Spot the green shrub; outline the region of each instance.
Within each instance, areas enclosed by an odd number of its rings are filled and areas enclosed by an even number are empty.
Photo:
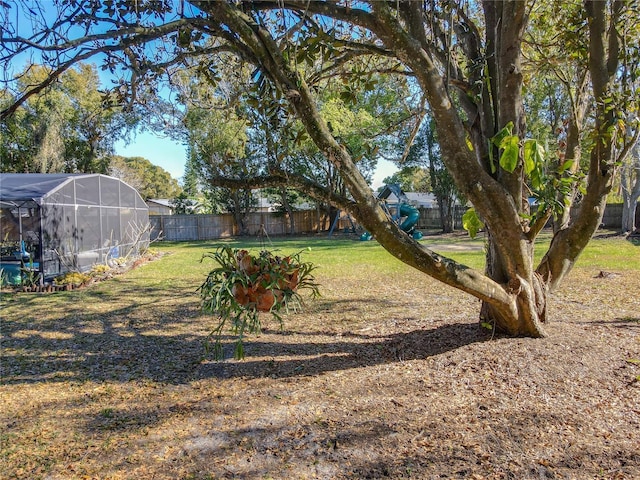
[[[72,284],[73,285],[80,285],[86,283],[91,277],[87,275],[79,272],[68,272],[54,278],[54,284],[59,286],[62,285]]]
[[[89,275],[93,276],[100,275],[105,273],[111,269],[108,265],[104,264],[98,264],[94,265],[89,273]]]

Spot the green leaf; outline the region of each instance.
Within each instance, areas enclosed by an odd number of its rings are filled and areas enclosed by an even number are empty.
[[[505,137],[512,135],[513,129],[513,122],[509,122],[506,126],[495,135],[491,140],[494,145],[498,147],[501,147],[502,142]]]
[[[519,138],[514,135],[510,135],[502,139],[502,141],[499,146],[504,149],[500,158],[500,166],[511,174],[515,169],[518,163],[519,151]]]
[[[536,167],[540,167],[543,165],[545,152],[544,147],[535,139],[527,139],[524,144],[524,161],[525,173],[528,175],[536,169]]]
[[[465,213],[462,218],[463,227],[469,234],[471,238],[475,238],[475,237],[480,229],[484,228],[484,223],[480,219],[477,214],[474,208],[469,208]]]
[[[563,163],[559,169],[559,173],[563,173],[573,165],[574,161],[575,160],[567,160],[567,161]]]
[[[532,189],[537,190],[543,187],[544,181],[543,170],[545,159],[545,150],[538,140],[534,139],[529,139],[525,141],[523,151],[525,173],[530,177]]]
[[[497,169],[496,170],[495,162],[493,156],[493,149],[491,145],[490,143],[488,151],[489,153],[489,161],[491,172],[493,175],[495,173]]]
[[[467,136],[466,135],[465,140],[466,144],[469,151],[474,151],[474,148],[472,143],[469,137]]]

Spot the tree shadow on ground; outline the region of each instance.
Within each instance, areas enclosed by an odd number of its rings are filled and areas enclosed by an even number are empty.
[[[248,357],[242,361],[207,362],[202,364],[197,373],[198,378],[217,377],[225,378],[236,377],[250,378],[255,377],[280,378],[313,375],[334,371],[429,358],[479,341],[485,341],[489,337],[474,323],[445,324],[431,329],[421,329],[388,335],[370,335],[349,333],[342,335],[326,336],[324,342],[320,337],[316,343],[288,343],[284,337],[283,342],[256,340],[247,343],[245,347]],[[233,353],[229,344],[226,351],[229,356]],[[301,332],[305,337],[310,334]],[[289,331],[287,335],[296,335]]]
[[[318,374],[324,372],[423,358],[439,354],[486,338],[475,324],[454,324],[387,335],[352,333],[289,331],[252,336],[246,341],[247,361],[206,362],[205,343],[214,321],[202,315],[199,305],[178,290],[168,299],[164,287],[146,289],[143,296],[138,291],[129,298],[125,288],[117,294],[120,303],[112,305],[116,294],[105,294],[96,289],[77,296],[78,303],[57,306],[64,315],[46,320],[38,320],[37,306],[26,308],[23,315],[12,314],[2,325],[3,360],[0,369],[5,384],[81,381],[131,381],[144,379],[181,385],[200,378],[257,377],[271,376],[275,378]],[[232,356],[233,337],[223,337],[228,356]],[[86,305],[91,302],[100,302],[106,311],[87,310]],[[371,299],[351,299],[351,306],[360,301],[371,304]],[[309,342],[309,336],[317,341]]]
[[[544,405],[536,405],[505,417],[501,408],[479,410],[474,427],[452,440],[451,417],[432,414],[410,424],[398,424],[390,417],[341,417],[329,419],[330,414],[319,414],[326,420],[291,422],[286,418],[276,418],[265,415],[253,420],[253,427],[237,428],[235,422],[195,431],[184,430],[176,433],[171,442],[182,447],[181,453],[193,459],[193,471],[206,472],[217,478],[297,478],[308,477],[349,479],[376,478],[413,478],[412,471],[421,478],[440,478],[445,471],[447,478],[572,478],[576,475],[590,479],[595,465],[603,473],[619,473],[609,478],[636,478],[640,456],[630,443],[622,445],[592,443],[594,431],[589,430],[589,417],[580,415],[568,417],[563,413],[550,412]],[[96,429],[114,431],[144,428],[159,422],[164,417],[179,413],[212,419],[218,416],[231,417],[238,412],[224,402],[202,401],[178,405],[162,410],[153,409],[103,410],[86,425],[89,431]],[[566,422],[586,433],[588,444],[565,444],[560,439],[557,449],[547,448],[544,462],[528,453],[539,440],[540,434]],[[124,457],[119,470],[128,468]]]
[[[617,328],[622,329],[636,329],[634,328],[640,329],[640,317],[636,318],[632,317],[619,317],[612,320],[596,320],[585,322],[578,322],[586,325],[595,326],[600,326]]]

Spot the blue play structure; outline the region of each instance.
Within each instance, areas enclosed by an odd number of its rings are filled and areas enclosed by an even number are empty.
[[[393,193],[398,200],[398,204],[395,213],[391,214],[389,210],[386,202],[383,202],[383,207],[394,222],[399,222],[399,228],[403,231],[410,235],[416,240],[422,239],[423,235],[420,231],[416,230],[415,227],[420,217],[419,210],[414,206],[410,204],[408,198],[398,184],[390,184],[385,186],[378,195],[379,200],[387,200]],[[372,235],[368,232],[364,232],[361,236],[361,240],[365,241],[372,239]]]
[[[328,233],[328,237],[331,238],[339,222],[343,218],[341,209],[337,211]],[[349,222],[351,226],[350,233],[356,233],[356,226],[353,220],[349,214],[346,214],[346,218]],[[347,230],[345,228],[345,233]]]

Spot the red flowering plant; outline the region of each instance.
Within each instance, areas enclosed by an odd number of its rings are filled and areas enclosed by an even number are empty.
[[[234,354],[235,359],[244,358],[243,341],[245,334],[259,333],[261,329],[260,312],[267,313],[279,321],[281,328],[283,323],[281,313],[291,308],[296,309],[302,305],[302,299],[298,293],[300,289],[309,289],[313,297],[320,294],[312,272],[316,267],[311,262],[301,262],[301,252],[292,255],[280,257],[265,249],[255,256],[246,250],[235,249],[225,246],[203,256],[202,261],[207,257],[217,262],[217,267],[210,271],[205,281],[198,289],[204,311],[217,315],[219,322],[210,335],[207,347],[212,346],[210,341],[213,337],[213,356],[217,361],[223,358],[221,337],[226,325],[237,337]]]

